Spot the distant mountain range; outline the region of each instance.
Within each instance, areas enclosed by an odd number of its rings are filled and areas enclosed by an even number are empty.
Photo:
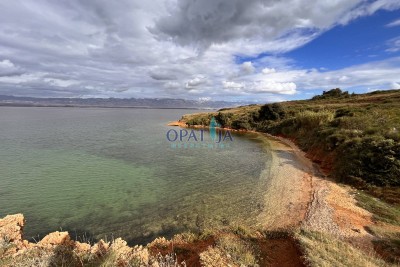
[[[172,108],[191,109],[189,108],[198,109],[216,109],[239,106],[249,104],[248,102],[238,102],[218,101],[196,100],[175,99],[167,98],[128,98],[124,99],[120,98],[45,98],[25,97],[21,97],[0,95],[0,106],[27,106],[50,107],[94,107],[117,108]]]

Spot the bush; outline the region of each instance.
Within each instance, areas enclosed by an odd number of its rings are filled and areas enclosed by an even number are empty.
[[[345,98],[350,97],[348,91],[343,92],[340,88],[336,88],[328,91],[323,91],[323,93],[324,94],[315,96],[311,99],[314,100],[326,99],[335,98]]]
[[[233,129],[240,130],[238,129],[250,130],[252,128],[249,122],[246,120],[241,119],[237,119],[237,120],[232,121],[231,128]]]
[[[275,104],[267,104],[262,106],[259,111],[258,119],[261,120],[274,120],[284,119],[286,114],[285,110],[282,106],[282,105],[278,103],[273,103]]]
[[[338,159],[337,163],[335,167],[335,171],[340,178],[345,179],[350,176],[358,177],[371,184],[381,186],[400,186],[400,143],[390,139],[385,139],[381,137],[368,137],[366,138],[357,138],[345,143],[339,148]]]
[[[232,115],[231,113],[226,113],[218,112],[217,116],[215,117],[217,121],[221,126],[222,127],[229,127],[231,125],[231,121]]]

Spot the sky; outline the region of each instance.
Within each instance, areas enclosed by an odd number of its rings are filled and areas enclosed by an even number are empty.
[[[309,98],[326,90],[338,87],[349,92],[362,93],[377,90],[400,89],[400,0],[365,1],[361,0],[284,0],[121,0],[117,1],[101,0],[84,1],[72,0],[5,0],[0,2],[0,95],[47,97],[183,98],[188,99],[263,102]]]

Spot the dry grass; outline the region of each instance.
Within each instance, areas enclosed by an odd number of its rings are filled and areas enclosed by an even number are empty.
[[[297,234],[296,238],[299,240],[301,246],[305,253],[307,262],[312,266],[331,267],[346,267],[350,266],[355,267],[367,267],[380,266],[384,267],[389,266],[394,266],[387,263],[374,254],[368,254],[335,237],[323,233],[306,231],[303,230]]]
[[[396,205],[391,205],[381,200],[361,191],[358,191],[358,194],[355,195],[358,205],[365,209],[369,211],[373,214],[373,220],[400,226],[400,207]]]
[[[234,235],[225,235],[217,240],[217,247],[221,249],[229,259],[240,266],[242,265],[247,266],[253,266],[257,264],[251,244],[245,241]]]

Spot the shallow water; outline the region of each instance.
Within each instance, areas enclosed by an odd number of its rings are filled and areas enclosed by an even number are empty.
[[[25,238],[39,238],[52,231],[69,230],[72,236],[84,236],[96,239],[103,238],[122,237],[130,243],[144,243],[160,235],[168,237],[183,231],[195,231],[208,228],[239,224],[253,226],[257,223],[254,219],[263,207],[262,187],[268,177],[260,174],[268,166],[269,156],[257,134],[233,134],[233,142],[226,141],[229,147],[173,148],[165,135],[170,128],[179,131],[179,128],[166,126],[166,122],[178,119],[184,114],[200,111],[186,110],[72,108],[22,108],[0,107],[0,216],[16,213],[23,213],[27,221]],[[212,143],[207,139],[205,143]]]

